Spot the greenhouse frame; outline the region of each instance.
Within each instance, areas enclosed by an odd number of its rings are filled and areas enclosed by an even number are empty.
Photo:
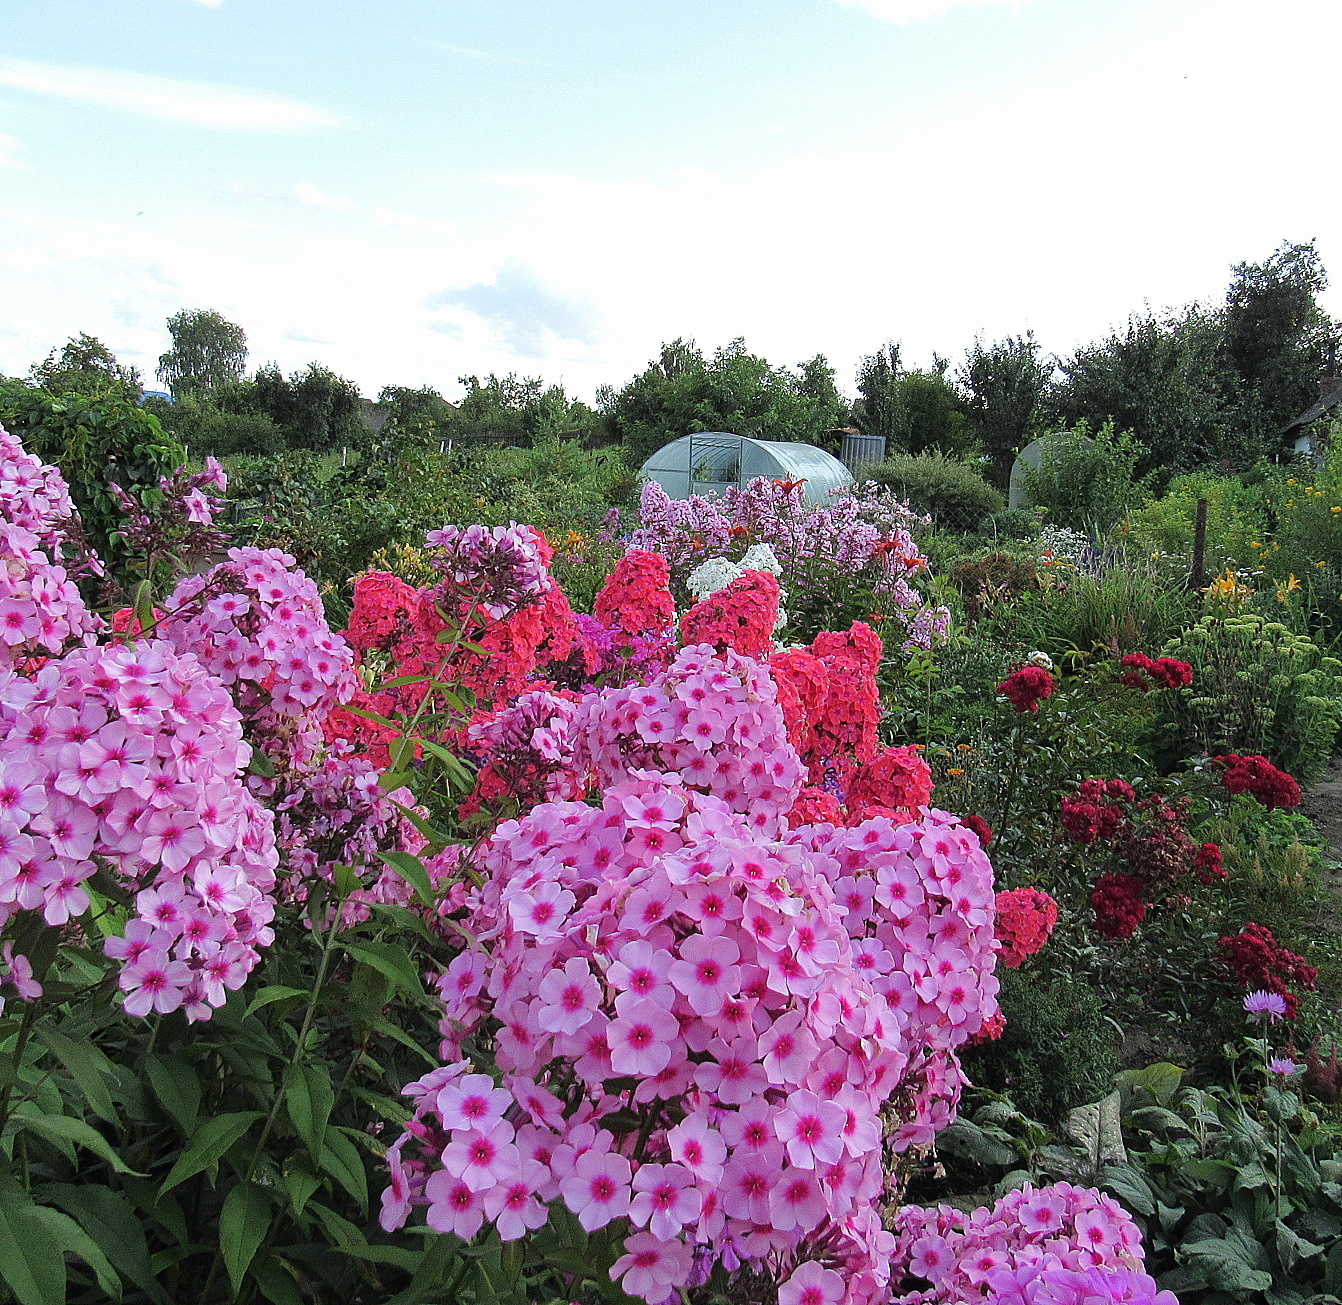
[[[853,484],[853,476],[841,461],[821,448],[800,442],[767,441],[725,432],[705,431],[685,435],[660,448],[646,460],[640,471],[640,482],[656,481],[672,499],[723,492],[729,486],[744,488],[754,477],[802,482],[804,497],[811,504],[828,503],[830,492]]]

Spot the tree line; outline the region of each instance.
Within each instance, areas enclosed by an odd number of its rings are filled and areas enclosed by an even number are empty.
[[[1120,328],[1066,356],[1047,355],[1030,332],[994,341],[974,340],[957,368],[938,355],[927,368],[906,366],[898,342],[888,341],[858,364],[855,395],[844,395],[823,353],[792,367],[772,365],[737,339],[707,354],[691,340],[675,339],[623,387],[601,387],[592,406],[539,379],[514,376],[460,377],[465,394],[454,403],[431,387],[386,386],[371,411],[354,383],[316,362],[288,377],[272,362],[248,375],[246,332],[213,310],[181,311],[167,321],[172,346],[160,358],[156,375],[170,397],[147,394],[141,377],[92,336],[80,335],[32,367],[27,377],[0,381],[0,395],[36,390],[48,395],[100,395],[138,405],[192,453],[259,454],[369,446],[375,434],[404,452],[474,442],[525,447],[556,439],[620,447],[633,468],[667,441],[697,429],[721,429],[766,439],[818,443],[837,452],[844,427],[887,438],[891,452],[932,452],[974,462],[994,481],[1003,484],[1016,451],[1043,430],[1110,424],[1131,434],[1141,453],[1140,470],[1175,471],[1218,463],[1233,469],[1282,454],[1280,430],[1319,397],[1318,382],[1334,370],[1340,331],[1318,303],[1328,279],[1314,242],[1284,244],[1264,262],[1235,265],[1223,301],[1159,313],[1144,309]]]

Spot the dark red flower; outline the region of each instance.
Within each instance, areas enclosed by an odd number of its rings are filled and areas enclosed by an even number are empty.
[[[961,817],[961,823],[972,831],[978,836],[981,846],[986,849],[991,843],[993,838],[992,828],[984,818],[976,813]]]
[[[1054,679],[1048,671],[1036,666],[1024,666],[1014,672],[998,686],[998,691],[1012,703],[1018,713],[1037,714],[1039,701],[1050,696],[1054,689]]]
[[[1297,806],[1302,796],[1299,784],[1292,776],[1276,767],[1262,755],[1228,754],[1212,758],[1213,762],[1222,767],[1221,782],[1230,794],[1248,793],[1268,808],[1289,808]]]

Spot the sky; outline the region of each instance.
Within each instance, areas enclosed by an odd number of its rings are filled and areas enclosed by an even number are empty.
[[[578,398],[628,379],[677,336],[711,350],[738,337],[778,366],[825,353],[850,393],[857,361],[894,339],[910,366],[960,360],[971,341],[1033,332],[1046,353],[1064,355],[1145,311],[1222,298],[1234,263],[1265,260],[1283,241],[1314,240],[1342,286],[1342,217],[1331,54],[1342,45],[1342,5],[1330,0],[424,0],[0,0],[0,374],[20,374],[72,334],[92,333],[151,380],[175,311],[211,307],[246,329],[253,367],[275,360],[288,372],[320,359],[373,396],[385,385],[430,385],[455,398],[460,376],[515,373],[561,383]],[[1342,317],[1342,288],[1324,303]]]

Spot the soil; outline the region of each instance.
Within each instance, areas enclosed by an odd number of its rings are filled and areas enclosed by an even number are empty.
[[[1326,842],[1327,850],[1323,879],[1335,892],[1342,894],[1342,756],[1334,759],[1326,773],[1304,792],[1299,810],[1313,822]]]

